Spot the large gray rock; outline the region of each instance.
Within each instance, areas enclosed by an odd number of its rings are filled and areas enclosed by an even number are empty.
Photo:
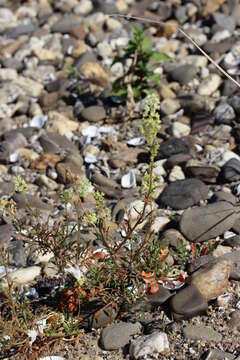
[[[222,201],[216,203],[205,206],[188,209],[182,214],[180,221],[180,229],[184,236],[189,240],[193,242],[202,242],[216,237],[224,233],[224,231],[231,229],[237,218],[236,208],[231,204],[227,202]]]
[[[206,342],[211,342],[211,341],[215,342],[219,342],[222,340],[222,336],[221,334],[206,326],[201,325],[197,325],[191,326],[193,325],[187,325],[183,330],[184,335],[187,339],[194,340],[202,340]]]
[[[128,344],[132,336],[141,333],[142,327],[142,326],[139,322],[133,323],[129,323],[121,322],[117,324],[115,324],[104,329],[101,334],[100,341],[101,346],[106,350],[113,350],[121,348]]]
[[[171,184],[167,186],[161,194],[157,202],[166,206],[169,206],[174,209],[185,209],[194,205],[198,204],[201,200],[205,200],[208,195],[208,188],[201,180],[193,178],[193,179],[180,180],[172,182]]]
[[[208,307],[207,301],[195,286],[191,285],[181,290],[172,298],[170,303],[172,312],[174,319],[178,320],[190,318],[200,314],[205,313]]]

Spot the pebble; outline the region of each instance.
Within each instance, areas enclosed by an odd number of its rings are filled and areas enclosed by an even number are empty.
[[[191,130],[191,128],[187,125],[180,122],[175,121],[172,126],[172,130],[173,136],[177,138],[181,138],[190,134]]]
[[[186,338],[192,340],[201,340],[207,342],[215,342],[217,343],[222,341],[222,335],[216,331],[215,331],[209,327],[200,325],[188,325],[183,328],[183,333]]]
[[[161,111],[162,111],[164,115],[169,115],[173,114],[179,110],[180,108],[180,103],[175,99],[171,99],[170,98],[163,100],[161,103]]]
[[[121,322],[117,324],[115,324],[106,328],[101,332],[100,341],[101,346],[106,350],[113,350],[118,349],[123,347],[129,343],[133,335],[140,334],[142,330],[142,326],[139,322],[135,323],[127,323]]]
[[[198,94],[204,96],[210,96],[218,89],[222,82],[222,81],[221,77],[217,74],[211,74],[202,82],[198,88]]]
[[[168,178],[169,182],[180,181],[180,180],[184,180],[185,178],[184,172],[183,172],[181,167],[176,165],[172,168],[172,169],[170,173]]]
[[[228,280],[232,266],[231,262],[228,260],[221,260],[216,262],[212,262],[202,267],[194,273],[191,277],[191,284],[197,288],[207,301],[214,299],[226,292],[228,288],[229,284]]]
[[[133,359],[139,359],[149,357],[153,355],[155,356],[161,354],[167,354],[170,350],[167,334],[163,332],[159,332],[149,335],[143,336],[136,340],[132,341],[131,342],[129,351],[130,355]]]
[[[231,124],[231,121],[234,120],[236,115],[235,114],[234,110],[229,104],[225,103],[220,103],[215,109],[213,113],[214,117],[215,116],[217,123],[224,124]]]
[[[37,276],[40,276],[41,272],[41,267],[37,266],[30,266],[32,267],[25,268],[21,268],[15,271],[9,273],[9,277],[10,281],[12,281],[14,285],[23,285],[31,283]],[[5,287],[7,286],[7,283],[5,279],[2,282],[2,286]]]
[[[91,122],[97,122],[102,120],[106,117],[106,113],[104,108],[100,106],[92,106],[85,108],[81,113],[81,117],[85,120]]]

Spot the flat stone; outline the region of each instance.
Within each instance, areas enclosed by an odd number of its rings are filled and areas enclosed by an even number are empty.
[[[227,202],[222,201],[214,204],[209,204],[209,205],[185,210],[180,220],[180,229],[184,236],[189,240],[193,242],[202,242],[211,239],[215,238],[223,233],[228,230],[232,228],[237,218],[236,210],[233,205]]]
[[[191,273],[195,272],[197,270],[203,266],[210,263],[210,262],[214,261],[214,257],[211,255],[203,255],[198,257],[188,265],[188,272]]]
[[[209,349],[206,355],[205,360],[234,360],[235,358],[235,356],[227,352],[221,350],[215,349]]]
[[[7,37],[15,39],[23,35],[27,35],[32,34],[35,30],[35,26],[33,23],[30,23],[26,24],[21,24],[15,27],[7,29],[5,33],[6,33]]]
[[[106,113],[104,108],[101,106],[90,106],[86,108],[81,112],[81,117],[85,120],[91,122],[97,122],[102,120],[106,117]]]
[[[193,80],[197,73],[197,69],[194,65],[188,64],[184,64],[186,65],[181,65],[176,67],[175,69],[170,72],[171,78],[172,76],[173,80],[180,82],[181,85],[185,85],[189,83],[189,82]]]
[[[155,159],[155,161],[157,160],[169,158],[171,156],[179,154],[189,154],[190,149],[189,148],[189,144],[188,146],[187,142],[182,139],[177,138],[173,137],[161,143],[159,148],[158,153]]]
[[[231,260],[226,260],[219,258],[218,261],[211,262],[202,267],[194,273],[192,275],[190,280],[191,284],[195,286],[207,301],[214,299],[226,292],[228,288],[229,284],[228,280],[232,267]]]
[[[216,331],[215,331],[209,327],[201,325],[188,325],[183,328],[183,333],[185,337],[186,338],[192,340],[201,340],[207,342],[221,342],[222,338],[222,335]]]
[[[41,135],[39,139],[40,144],[45,152],[48,153],[60,153],[62,149],[63,150],[78,152],[76,147],[68,138],[57,133],[51,132],[45,132],[45,134]]]
[[[190,154],[177,154],[169,157],[165,163],[166,168],[170,169],[176,165],[181,165],[187,163],[191,158]]]
[[[214,21],[220,26],[225,29],[229,30],[230,33],[234,33],[232,32],[234,31],[236,26],[236,22],[233,16],[228,16],[224,14],[219,12],[216,12],[212,14]]]
[[[117,189],[118,187],[117,183],[112,179],[108,178],[105,176],[97,172],[93,174],[91,179],[95,184],[104,186],[109,187],[113,189]]]
[[[13,235],[14,237],[15,233],[15,230],[13,226],[9,224],[2,224],[4,225],[0,225],[0,246],[2,246],[4,247],[8,245]]]
[[[13,199],[16,203],[18,208],[22,209],[27,209],[28,205],[29,206],[33,209],[36,209],[42,211],[50,211],[52,210],[52,206],[44,202],[40,199],[33,195],[27,194],[16,193],[13,195]]]
[[[212,199],[214,202],[221,201],[226,201],[231,203],[232,204],[236,204],[237,202],[237,198],[231,193],[224,191],[218,191],[214,193]]]
[[[194,316],[202,314],[206,312],[208,308],[208,305],[206,300],[195,286],[192,285],[180,290],[176,295],[174,295],[170,302],[171,309],[174,319],[178,320],[190,318]]]
[[[207,183],[215,183],[218,176],[220,172],[220,168],[216,166],[205,164],[200,162],[196,160],[190,160],[186,165],[186,171],[188,176],[191,177],[197,178]]]
[[[175,181],[167,186],[160,195],[157,201],[159,204],[163,204],[165,206],[169,206],[174,209],[185,209],[191,206],[198,204],[201,200],[205,200],[208,195],[208,188],[201,180],[197,179],[188,179],[182,180]]]
[[[121,322],[117,324],[115,324],[104,329],[101,333],[100,339],[100,343],[104,350],[113,350],[122,348],[130,342],[132,336],[141,333],[142,327],[142,326],[139,322],[135,323],[129,323]]]
[[[41,96],[43,89],[43,85],[40,83],[29,78],[24,77],[22,76],[18,76],[16,80],[13,82],[17,85],[21,88],[22,88],[26,95],[30,96],[31,97],[39,98]]]
[[[76,26],[81,25],[81,21],[75,17],[71,16],[68,15],[59,20],[52,25],[51,30],[53,32],[66,33],[70,33]]]

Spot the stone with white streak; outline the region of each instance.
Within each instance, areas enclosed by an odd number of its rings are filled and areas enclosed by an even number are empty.
[[[129,353],[130,351],[130,356],[134,359],[149,359],[153,356],[157,356],[161,354],[167,354],[170,350],[168,338],[166,333],[162,332],[158,332],[150,335],[144,336],[143,336],[138,339],[131,342],[130,348]]]

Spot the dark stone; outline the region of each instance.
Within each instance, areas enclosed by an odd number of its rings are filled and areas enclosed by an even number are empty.
[[[214,124],[215,120],[215,119],[211,114],[202,112],[203,113],[194,114],[191,118],[191,133],[192,135],[197,134],[200,132],[205,131],[212,125]]]
[[[155,159],[155,161],[166,158],[168,158],[171,156],[179,154],[188,154],[190,150],[189,147],[189,146],[186,141],[178,138],[175,138],[173,137],[161,143],[159,148],[158,153]]]
[[[169,157],[164,165],[167,169],[170,169],[176,165],[181,165],[186,163],[191,159],[191,155],[189,154],[177,154]]]
[[[226,182],[230,182],[239,181],[240,179],[240,161],[236,159],[232,158],[234,159],[231,159],[225,163],[222,169],[222,174],[223,178]]]
[[[240,93],[239,93],[234,96],[232,98],[230,102],[231,105],[235,111],[237,115],[240,115]]]
[[[172,313],[175,320],[180,320],[190,318],[194,316],[202,314],[206,312],[208,307],[207,301],[205,299],[198,290],[195,286],[191,285],[181,290],[171,299],[170,304]]]
[[[184,94],[178,96],[178,99],[182,107],[187,111],[191,113],[205,112],[209,110],[208,107],[209,107],[207,103],[206,97],[196,94]]]
[[[148,295],[147,297],[150,303],[155,306],[160,306],[175,294],[172,293],[167,289],[162,286],[159,286],[159,288],[157,292],[151,295]]]
[[[164,206],[168,206],[174,209],[185,209],[194,205],[200,202],[200,200],[205,200],[208,195],[208,188],[201,180],[197,179],[187,179],[185,180],[180,180],[170,183],[163,191],[157,201],[158,204],[163,204]]]
[[[195,177],[205,182],[210,183],[216,183],[216,180],[219,174],[220,170],[218,167],[209,165],[207,164],[201,164],[197,165],[193,165],[187,166],[186,171],[187,175],[191,177]]]

